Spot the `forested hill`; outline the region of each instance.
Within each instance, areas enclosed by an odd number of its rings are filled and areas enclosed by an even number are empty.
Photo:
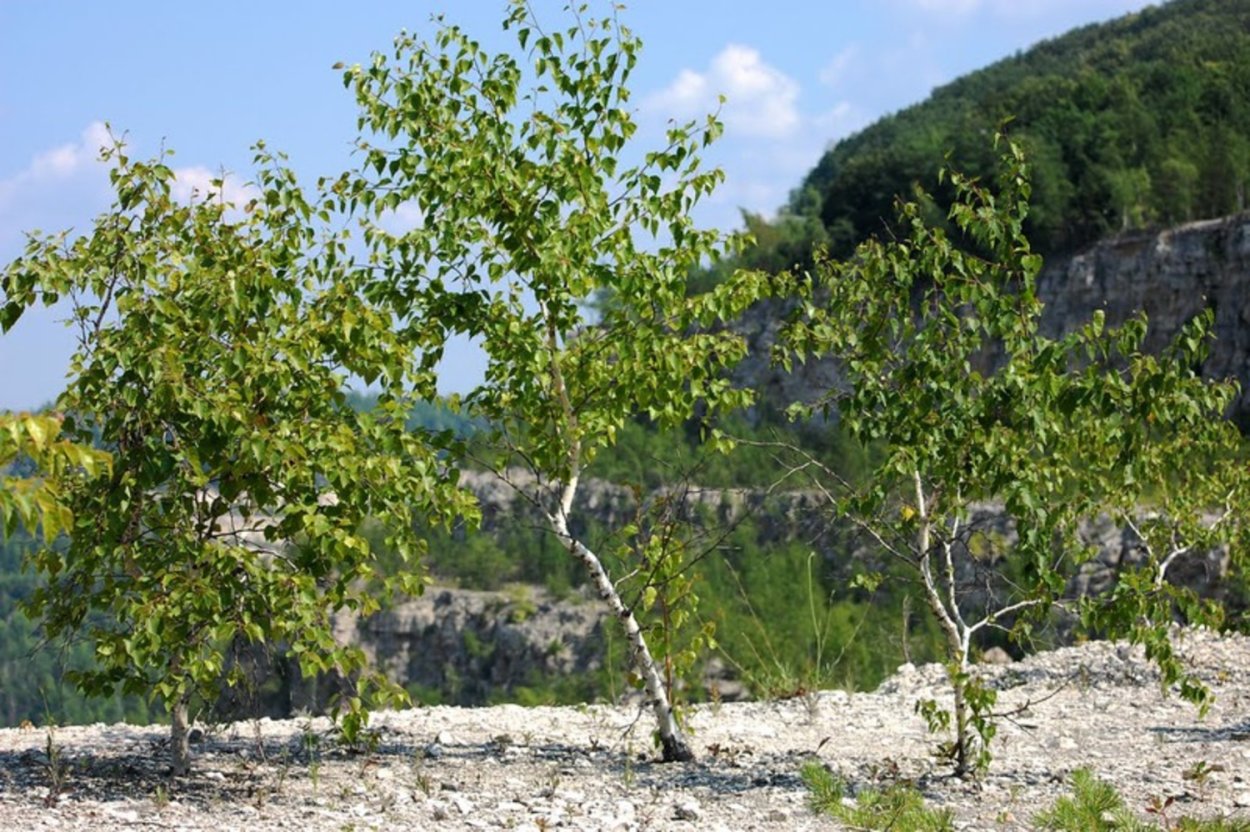
[[[1013,117],[1007,131],[1028,150],[1035,182],[1031,235],[1035,248],[1045,254],[1068,252],[1126,229],[1160,226],[1225,215],[1245,208],[1247,182],[1250,178],[1250,0],[1175,0],[1101,24],[1083,27],[963,77],[934,91],[927,100],[879,121],[831,148],[794,192],[778,226],[768,227],[750,218],[761,242],[755,265],[770,265],[802,250],[799,239],[825,235],[834,254],[846,254],[859,240],[881,231],[891,216],[895,195],[910,195],[915,182],[932,189],[937,169],[948,152],[955,166],[974,174],[990,173],[995,159],[988,138],[1004,118]]]

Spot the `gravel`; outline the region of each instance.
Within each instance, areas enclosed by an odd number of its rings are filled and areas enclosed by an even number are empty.
[[[957,828],[969,830],[1030,829],[1033,816],[1067,792],[1070,772],[1084,766],[1115,785],[1143,819],[1151,802],[1174,799],[1167,815],[1250,818],[1250,639],[1191,630],[1182,638],[1183,652],[1218,697],[1204,719],[1193,706],[1164,691],[1141,652],[1120,644],[1091,643],[1035,656],[1021,663],[979,668],[999,693],[998,710],[1014,713],[1000,723],[990,772],[976,782],[953,778],[933,755],[935,741],[914,709],[917,699],[947,698],[942,667],[905,667],[873,693],[822,692],[791,700],[698,706],[687,714],[699,760],[689,764],[656,763],[646,717],[635,707],[597,705],[555,708],[425,708],[375,714],[376,748],[356,753],[339,746],[326,719],[266,720],[200,728],[190,777],[169,778],[165,728],[122,725],[0,730],[0,825],[9,829],[366,830],[412,829],[747,830],[834,829],[834,821],[811,813],[798,771],[816,759],[843,777],[852,792],[902,781],[917,787],[930,805],[953,809]]]

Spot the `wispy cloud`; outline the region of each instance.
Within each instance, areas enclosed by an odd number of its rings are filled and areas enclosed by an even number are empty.
[[[91,122],[76,140],[60,144],[35,154],[24,167],[0,181],[0,262],[18,254],[27,232],[37,229],[56,231],[85,222],[90,215],[107,204],[108,183],[106,166],[98,161],[101,149],[111,145],[113,140],[103,122]]]
[[[859,59],[860,50],[857,44],[851,44],[840,51],[821,68],[818,77],[821,84],[833,87],[838,85],[844,81],[848,68]]]

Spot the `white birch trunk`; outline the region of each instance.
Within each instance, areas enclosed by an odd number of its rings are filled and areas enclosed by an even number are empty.
[[[967,674],[969,666],[970,631],[959,613],[954,584],[953,566],[949,545],[944,548],[944,561],[950,609],[946,605],[939,590],[938,579],[932,569],[932,523],[920,474],[915,470],[913,479],[919,526],[917,537],[919,564],[926,599],[946,638],[948,657],[956,665],[958,674]],[[956,773],[962,777],[971,771],[968,708],[962,685],[952,678],[953,685],[956,738],[955,761]]]
[[[684,762],[693,760],[694,756],[677,723],[661,675],[634,614],[624,603],[598,557],[570,534],[563,514],[549,517],[554,530],[570,553],[584,565],[600,598],[607,603],[614,617],[620,621],[630,646],[631,663],[643,681],[648,704],[655,719],[662,750],[662,759],[666,762]]]

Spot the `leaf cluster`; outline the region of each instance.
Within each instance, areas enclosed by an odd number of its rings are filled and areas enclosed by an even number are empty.
[[[45,542],[50,542],[73,525],[72,510],[66,505],[60,481],[79,475],[91,477],[108,470],[111,461],[108,454],[61,438],[62,420],[54,415],[0,413],[0,473],[0,499],[0,532],[4,538],[11,538],[20,528],[41,529]],[[37,476],[19,476],[8,473],[13,465],[21,459],[29,460],[38,472]]]

